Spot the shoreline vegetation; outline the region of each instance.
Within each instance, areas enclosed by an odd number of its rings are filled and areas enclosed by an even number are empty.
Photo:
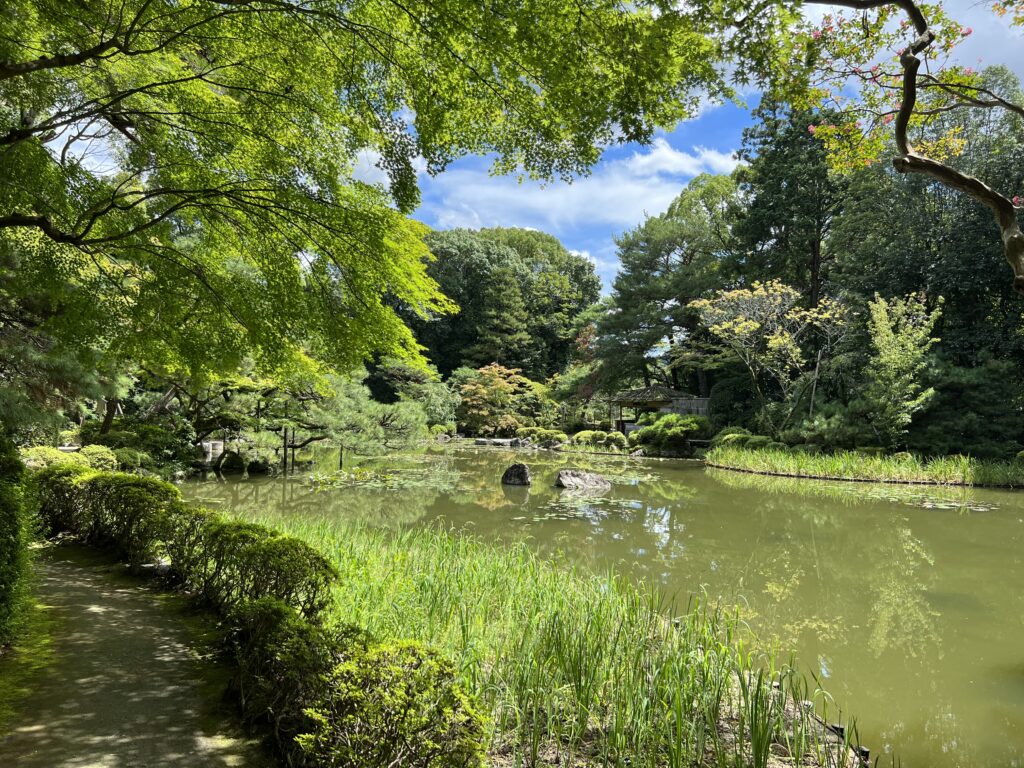
[[[1024,462],[983,460],[961,455],[924,458],[910,453],[880,455],[848,451],[815,454],[772,448],[753,449],[725,444],[710,449],[704,459],[706,466],[716,469],[769,476],[838,482],[850,482],[1016,489],[1024,487]]]
[[[244,709],[254,721],[274,719],[280,746],[306,766],[330,765],[356,729],[364,747],[402,742],[410,751],[401,764],[428,767],[490,765],[714,766],[855,765],[855,727],[840,736],[824,723],[837,718],[831,698],[771,652],[760,650],[739,618],[698,599],[678,613],[658,595],[614,575],[589,575],[562,562],[547,563],[521,543],[501,548],[438,528],[391,533],[350,524],[316,524],[270,518],[244,522],[182,503],[174,486],[136,476],[62,466],[32,473],[28,496],[51,532],[69,531],[95,545],[111,547],[138,569],[158,561],[170,584],[197,597],[231,625]],[[414,721],[396,720],[387,708],[409,704]],[[455,751],[431,751],[429,744],[453,739]],[[429,703],[443,700],[452,705],[438,715]]]

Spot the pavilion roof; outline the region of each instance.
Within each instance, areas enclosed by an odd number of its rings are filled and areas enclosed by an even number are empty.
[[[644,388],[620,392],[615,395],[610,402],[617,404],[645,404],[670,403],[674,400],[692,398],[690,394],[664,386],[651,386]]]

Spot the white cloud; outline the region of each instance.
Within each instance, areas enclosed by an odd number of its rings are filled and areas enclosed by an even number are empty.
[[[703,172],[728,173],[737,166],[734,155],[701,147],[686,152],[672,147],[665,138],[657,138],[650,147],[640,149],[625,157],[604,161],[592,174],[569,183],[559,182],[546,185],[530,181],[518,182],[515,178],[490,176],[483,168],[453,168],[425,184],[426,200],[423,213],[439,227],[523,226],[559,233],[575,227],[607,227],[618,229],[635,226],[645,215],[661,213],[679,193],[688,180]]]

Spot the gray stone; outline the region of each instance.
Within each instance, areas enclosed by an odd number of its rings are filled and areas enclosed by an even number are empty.
[[[576,469],[563,469],[558,472],[555,482],[555,487],[573,490],[606,491],[611,488],[611,484],[608,480],[597,474]]]
[[[506,469],[501,479],[501,484],[506,485],[527,486],[531,485],[531,480],[529,468],[525,463],[515,463]]]
[[[436,441],[441,443],[445,443],[450,442],[452,438],[446,433],[439,433],[436,437]]]
[[[641,457],[645,456],[644,450],[641,448],[635,450],[629,454],[632,457]]]

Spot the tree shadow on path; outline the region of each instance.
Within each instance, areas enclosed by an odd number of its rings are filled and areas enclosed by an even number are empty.
[[[221,696],[227,672],[202,654],[209,638],[207,625],[190,612],[182,598],[164,596],[125,574],[124,567],[80,546],[59,546],[46,549],[37,560],[37,599],[46,604],[55,621],[51,663],[31,676],[31,691],[19,701],[7,733],[0,733],[0,766],[27,768],[126,768],[140,766],[167,768],[218,768],[224,766],[268,766],[274,764],[251,739],[244,738]]]

